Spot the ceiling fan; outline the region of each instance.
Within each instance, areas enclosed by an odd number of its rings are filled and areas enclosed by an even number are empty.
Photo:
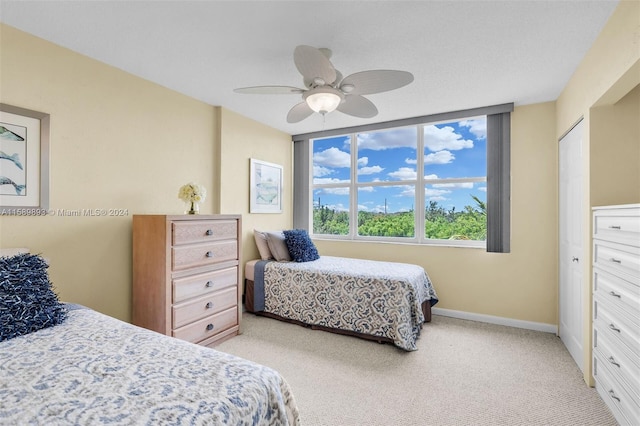
[[[370,118],[376,116],[378,111],[375,105],[362,95],[374,94],[397,89],[411,83],[414,79],[412,74],[406,71],[386,70],[373,70],[358,72],[343,78],[340,72],[336,70],[330,61],[331,50],[324,48],[316,48],[304,45],[295,47],[294,54],[294,62],[298,70],[302,75],[305,89],[288,86],[256,86],[235,89],[234,92],[245,94],[301,94],[304,101],[295,105],[289,112],[287,116],[287,122],[294,123],[301,121],[309,116],[314,112],[324,115],[335,110],[360,118]]]

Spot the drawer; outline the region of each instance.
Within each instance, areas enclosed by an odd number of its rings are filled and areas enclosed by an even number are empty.
[[[172,280],[173,294],[173,303],[178,303],[187,299],[200,296],[217,291],[224,288],[237,285],[238,277],[237,272],[237,267],[234,267],[225,269],[186,277]]]
[[[178,328],[191,322],[211,315],[235,306],[237,307],[238,300],[236,287],[232,287],[200,297],[172,307],[173,319],[173,328]]]
[[[594,216],[594,238],[605,239],[609,241],[620,242],[626,243],[632,245],[640,245],[640,208],[625,208],[621,209],[596,210]]]
[[[634,401],[640,401],[640,366],[637,359],[633,361],[620,349],[616,343],[609,340],[606,333],[594,336],[594,353],[597,353],[602,362],[608,364],[608,368],[617,382],[623,383],[625,388]]]
[[[180,328],[173,330],[173,337],[196,343],[213,336],[233,326],[238,324],[238,307],[234,307],[197,321]]]
[[[176,221],[172,222],[172,245],[177,245],[206,242],[227,239],[237,239],[237,229],[238,225],[236,220],[215,220],[217,221],[208,220],[196,221]]]
[[[237,246],[237,240],[227,240],[223,241],[201,244],[172,247],[172,268],[174,271],[186,269],[194,267],[210,265],[227,260],[238,259]]]
[[[609,369],[606,361],[602,360],[597,352],[595,352],[593,362],[593,371],[596,384],[596,390],[603,400],[611,409],[618,422],[622,425],[636,425],[640,424],[640,409],[637,404],[622,385],[616,381]]]
[[[606,241],[594,240],[594,265],[602,268],[614,274],[620,273],[629,275],[632,282],[637,283],[640,281],[640,247],[635,247],[628,245],[612,243]]]
[[[604,302],[599,298],[594,299],[594,329],[599,339],[602,334],[609,341],[615,342],[628,358],[639,364],[640,350],[640,325],[637,318],[629,317],[619,310]]]
[[[598,268],[593,268],[593,277],[594,297],[599,297],[615,307],[623,310],[631,316],[640,316],[640,286],[635,285],[628,281],[617,276],[613,275]]]

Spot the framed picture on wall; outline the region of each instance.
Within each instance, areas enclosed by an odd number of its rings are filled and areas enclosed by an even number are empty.
[[[45,215],[49,205],[49,114],[34,111],[22,108],[0,103],[0,213],[4,215]]]
[[[250,213],[282,213],[282,196],[283,168],[279,165],[255,159],[250,159]]]

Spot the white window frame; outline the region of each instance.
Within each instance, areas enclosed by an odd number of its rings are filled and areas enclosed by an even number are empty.
[[[425,227],[426,223],[425,214],[426,207],[425,190],[427,185],[434,184],[481,182],[486,182],[487,177],[426,179],[424,173],[424,130],[425,126],[442,124],[482,117],[486,115],[477,115],[473,117],[465,117],[437,122],[427,122],[410,126],[400,126],[374,130],[379,132],[412,127],[416,127],[416,179],[408,180],[373,182],[359,182],[358,177],[358,169],[357,165],[359,152],[357,141],[358,135],[365,132],[357,132],[341,135],[331,136],[348,136],[350,140],[350,177],[349,182],[318,184],[313,183],[313,144],[315,140],[324,139],[324,137],[310,139],[311,166],[310,168],[311,194],[317,189],[332,188],[349,188],[349,231],[348,235],[324,234],[317,234],[313,232],[314,197],[311,197],[309,234],[317,239],[338,240],[355,240],[400,243],[486,248],[486,240],[456,240],[427,238],[425,234]],[[364,187],[395,187],[397,186],[412,186],[415,191],[415,206],[422,206],[422,209],[414,208],[414,237],[387,237],[358,235],[358,189]]]

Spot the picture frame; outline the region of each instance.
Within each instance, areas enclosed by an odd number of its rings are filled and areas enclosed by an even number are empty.
[[[50,115],[48,114],[6,104],[0,102],[0,211],[4,215],[39,215],[33,212],[46,211],[49,207]]]
[[[250,213],[282,213],[282,208],[283,167],[277,164],[251,158],[250,161]]]

